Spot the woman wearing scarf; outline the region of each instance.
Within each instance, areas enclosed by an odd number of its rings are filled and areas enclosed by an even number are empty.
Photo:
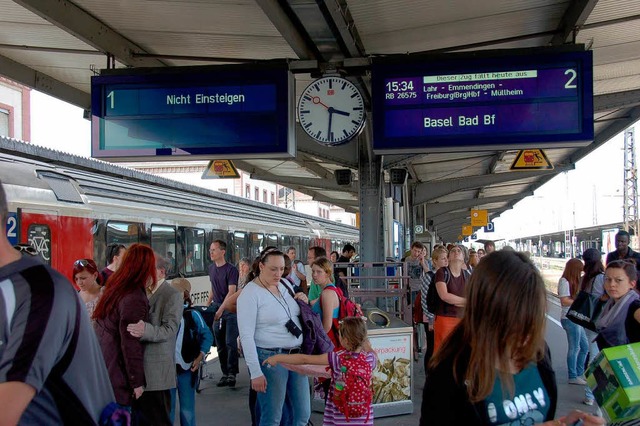
[[[596,341],[600,350],[606,348],[640,341],[640,296],[636,290],[637,274],[635,264],[625,259],[608,263],[605,273],[605,289],[610,298],[604,307],[602,315],[596,322],[598,334]]]

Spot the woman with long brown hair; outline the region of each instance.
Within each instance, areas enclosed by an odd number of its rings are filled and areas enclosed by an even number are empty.
[[[603,419],[576,411],[554,421],[557,399],[557,386],[545,342],[546,290],[543,280],[536,268],[524,254],[511,251],[497,251],[486,256],[478,265],[466,286],[464,314],[461,321],[443,343],[430,362],[423,394],[421,425],[463,425],[534,424],[554,425],[569,424],[579,419],[589,426],[605,424]],[[524,405],[518,401],[528,401]]]
[[[568,346],[567,355],[568,383],[578,385],[586,385],[586,381],[583,376],[585,368],[585,362],[589,351],[587,337],[584,328],[574,323],[567,318],[566,315],[580,289],[580,284],[583,267],[582,261],[576,258],[572,258],[567,261],[565,268],[558,284],[558,295],[560,299],[561,309],[561,324],[566,333]]]
[[[147,288],[156,283],[155,257],[151,248],[141,244],[133,244],[125,253],[119,268],[111,277],[94,311],[95,328],[102,350],[116,399],[116,402],[124,406],[131,406],[142,394],[145,383],[143,359],[144,348],[139,339],[132,336],[127,330],[127,325],[148,320],[149,303],[146,293]]]

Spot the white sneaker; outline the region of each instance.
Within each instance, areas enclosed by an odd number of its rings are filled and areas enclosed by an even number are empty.
[[[582,403],[588,406],[593,406],[595,402],[594,400],[589,398],[585,398]]]
[[[586,380],[580,377],[575,377],[577,378],[569,379],[568,382],[569,384],[578,385],[585,385],[587,384]]]

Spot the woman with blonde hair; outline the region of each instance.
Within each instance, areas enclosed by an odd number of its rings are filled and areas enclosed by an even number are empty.
[[[569,309],[580,289],[580,282],[583,269],[583,264],[581,260],[573,258],[566,262],[564,271],[558,283],[558,295],[560,299],[561,307],[561,324],[567,335],[568,349],[567,354],[568,384],[585,385],[586,381],[583,377],[587,355],[589,351],[589,346],[586,334],[584,328],[570,321],[566,316]]]
[[[509,251],[497,251],[486,256],[478,265],[467,284],[465,292],[466,303],[461,321],[443,343],[430,362],[422,400],[421,425],[463,425],[536,424],[553,425],[572,424],[580,418],[585,426],[604,425],[604,419],[574,410],[567,416],[554,420],[557,401],[557,388],[548,349],[545,343],[546,290],[542,277],[528,258],[520,253]],[[518,401],[528,401],[524,405]]]
[[[335,348],[340,347],[338,336],[334,332],[333,327],[334,319],[337,319],[339,314],[339,301],[338,292],[340,292],[333,281],[333,269],[332,264],[326,257],[320,257],[311,264],[313,282],[321,287],[321,293],[317,303],[313,304],[312,310],[321,316],[324,329],[334,344]]]

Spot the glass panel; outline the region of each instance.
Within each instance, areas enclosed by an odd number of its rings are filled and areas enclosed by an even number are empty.
[[[266,247],[265,242],[264,234],[251,233],[251,237],[250,254],[250,258],[254,258],[258,256],[265,247]]]
[[[151,225],[151,248],[157,253],[165,257],[171,264],[170,268],[167,272],[167,277],[176,274],[176,232],[175,227],[158,225]]]
[[[248,248],[248,239],[246,234],[242,232],[234,232],[233,252],[230,260],[228,255],[226,260],[235,265],[239,264],[239,260],[243,257],[247,256]]]
[[[205,246],[205,232],[203,229],[195,228],[182,228],[184,245],[181,249],[182,258],[179,259],[180,263],[178,268],[179,272],[185,275],[192,275],[197,272],[204,272],[204,260],[205,256],[208,252],[208,250]]]
[[[122,244],[128,247],[132,244],[139,242],[140,224],[136,223],[118,222],[113,222],[111,221],[107,223],[106,235],[107,245],[114,243],[117,244]]]
[[[279,240],[277,235],[273,234],[268,234],[266,238],[266,242],[265,246],[274,246],[280,248],[279,243],[278,245]]]
[[[32,224],[28,226],[27,237],[27,241],[38,253],[47,264],[51,266],[51,231],[48,225],[40,224]]]

